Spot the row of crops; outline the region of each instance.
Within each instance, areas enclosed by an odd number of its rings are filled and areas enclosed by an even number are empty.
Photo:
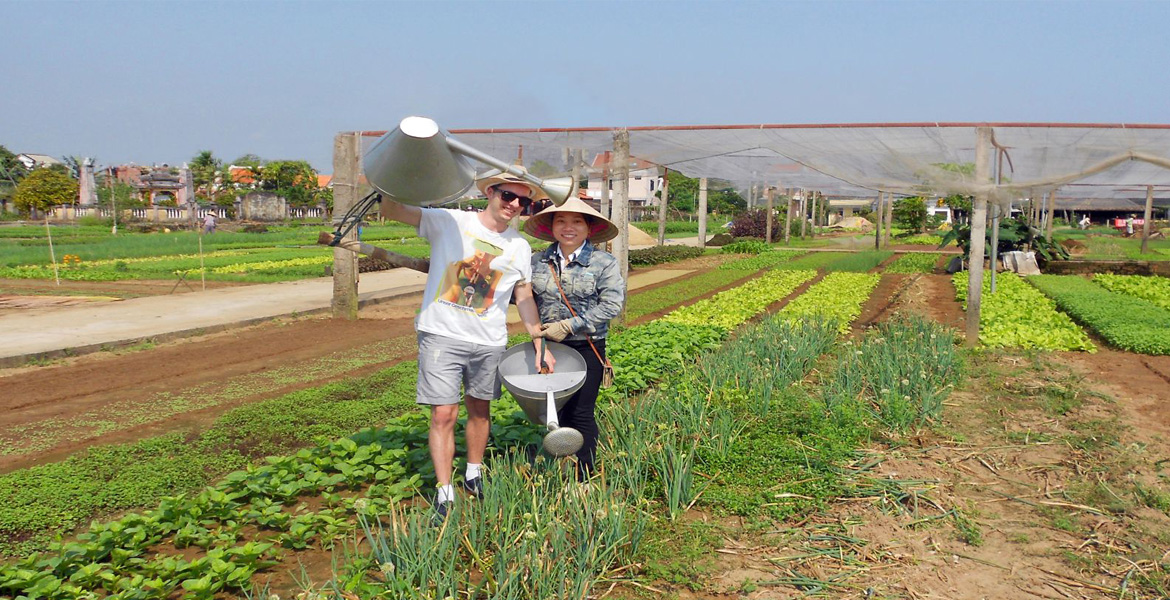
[[[984,277],[979,340],[988,346],[1095,352],[1097,348],[1084,329],[1089,330],[1116,348],[1137,353],[1157,355],[1170,354],[1170,278],[1097,274],[1090,279],[1078,276],[1036,275],[1025,279],[1011,273],[999,273],[997,277],[997,292],[991,293],[990,276]],[[959,300],[965,305],[968,281],[966,273],[957,273],[952,278]]]
[[[495,598],[581,597],[612,567],[631,563],[654,515],[676,518],[700,499],[733,512],[761,510],[780,515],[812,506],[844,489],[840,468],[876,427],[900,428],[935,417],[959,370],[952,335],[930,323],[889,323],[853,343],[838,341],[843,323],[859,312],[878,276],[846,273],[814,285],[785,311],[742,329],[729,343],[729,334],[816,276],[814,271],[777,270],[651,322],[614,333],[608,349],[619,374],[614,387],[604,391],[602,478],[577,494],[562,493],[574,475],[555,461],[530,461],[521,449],[538,442],[538,431],[507,401],[494,404],[490,482],[483,502],[461,503],[448,525],[461,533],[431,527],[429,515],[402,502],[434,483],[426,445],[426,416],[417,411],[347,438],[320,444],[231,474],[197,494],[165,498],[156,508],[95,525],[72,541],[53,544],[47,551],[0,568],[0,593],[22,598],[211,598],[219,594],[268,593],[255,588],[257,574],[288,563],[298,550],[351,544],[360,537],[369,542],[368,551],[348,550],[332,584],[336,592],[442,598],[464,594]],[[792,387],[827,353],[835,366],[823,372],[824,387],[797,394]],[[750,461],[754,466],[739,478],[711,479],[715,472],[733,472]],[[626,397],[651,391],[645,402],[629,402]],[[810,466],[807,451],[819,458]],[[669,377],[669,386],[653,387]]]

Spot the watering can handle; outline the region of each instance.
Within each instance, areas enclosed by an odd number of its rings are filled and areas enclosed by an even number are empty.
[[[545,341],[541,338],[536,338],[536,352],[538,353],[540,362],[540,374],[549,374],[551,371],[545,359],[544,346]]]

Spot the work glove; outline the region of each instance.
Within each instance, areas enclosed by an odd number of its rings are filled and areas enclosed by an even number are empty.
[[[573,333],[570,324],[571,319],[566,319],[548,324],[542,325],[542,337],[557,342],[562,341]]]

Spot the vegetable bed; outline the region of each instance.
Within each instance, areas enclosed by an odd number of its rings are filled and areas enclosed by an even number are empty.
[[[860,314],[862,305],[880,281],[880,275],[875,274],[839,272],[830,274],[782,309],[780,314],[792,317],[817,317],[835,321],[839,332],[843,333],[847,331],[851,322]]]
[[[1170,310],[1170,278],[1155,276],[1097,274],[1093,276],[1093,281],[1110,291],[1124,294],[1148,301],[1164,309]]]
[[[980,323],[980,341],[984,346],[995,347],[1031,348],[1046,350],[1074,350],[1095,352],[1096,348],[1086,333],[1065,314],[1058,311],[1055,303],[1022,280],[1019,276],[1011,273],[1000,273],[997,277],[997,293],[991,294],[990,289],[990,273],[984,276]],[[958,272],[951,277],[956,289],[956,298],[966,307],[968,276],[967,272]]]
[[[1063,310],[1106,340],[1111,345],[1124,350],[1143,354],[1164,355],[1170,354],[1170,312],[1146,300],[1121,293],[1111,291],[1079,276],[1038,275],[1028,279],[1033,285],[1053,300]]]
[[[887,273],[932,273],[941,255],[936,253],[913,253],[911,254],[904,254],[883,270]]]

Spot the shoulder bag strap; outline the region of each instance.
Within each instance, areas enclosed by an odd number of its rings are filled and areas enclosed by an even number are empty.
[[[557,286],[562,299],[573,317],[576,317],[577,315],[563,290],[560,283],[558,274],[550,262],[548,267]],[[599,361],[607,367],[611,366],[607,358],[603,359],[590,337],[586,334],[586,339]]]

